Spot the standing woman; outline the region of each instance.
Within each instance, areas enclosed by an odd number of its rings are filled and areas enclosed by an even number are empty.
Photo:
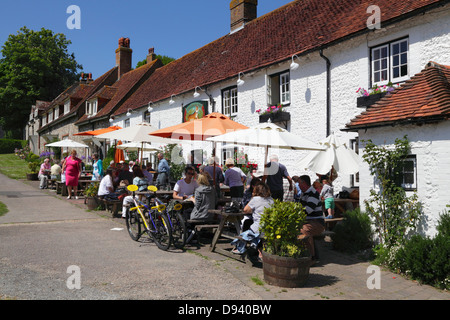
[[[102,161],[97,153],[94,153],[93,156],[93,171],[92,180],[101,181],[104,174]]]
[[[76,150],[72,150],[71,154],[66,159],[63,165],[62,172],[65,173],[66,180],[66,184],[68,191],[68,195],[67,199],[71,199],[72,189],[73,187],[75,195],[75,199],[78,199],[77,193],[78,189],[78,181],[81,174],[81,160],[76,156],[77,154]]]

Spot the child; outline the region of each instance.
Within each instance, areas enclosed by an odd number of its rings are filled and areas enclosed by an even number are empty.
[[[325,206],[325,210],[326,208],[328,215],[324,218],[328,219],[332,219],[334,216],[334,210],[335,206],[334,199],[333,188],[331,185],[327,176],[323,176],[322,179],[321,177],[323,186],[320,194],[321,198],[324,200]]]

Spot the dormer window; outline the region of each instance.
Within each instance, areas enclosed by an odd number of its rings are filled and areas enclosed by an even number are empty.
[[[71,105],[70,99],[66,101],[65,100],[64,107],[64,114],[68,114],[70,111],[70,103]]]
[[[97,114],[97,103],[98,105],[97,99],[92,99],[94,100],[87,101],[86,104],[86,114],[89,116],[93,116]]]

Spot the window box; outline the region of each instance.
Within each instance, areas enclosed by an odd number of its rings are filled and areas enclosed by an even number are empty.
[[[367,96],[358,97],[357,100],[357,107],[362,108],[364,108],[370,106],[374,104],[379,100],[384,97],[387,93],[388,92],[381,92],[383,93],[374,94]]]
[[[268,122],[268,119],[270,119],[272,123],[278,122],[282,122],[289,121],[290,119],[290,113],[286,112],[275,112],[271,113],[265,114],[259,116],[259,123]]]

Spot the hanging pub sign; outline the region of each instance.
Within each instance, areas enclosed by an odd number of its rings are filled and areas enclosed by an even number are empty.
[[[196,102],[192,102],[187,105],[182,107],[183,119],[182,121],[185,122],[191,121],[196,119],[200,119],[205,116],[208,112],[208,101],[194,101]]]

